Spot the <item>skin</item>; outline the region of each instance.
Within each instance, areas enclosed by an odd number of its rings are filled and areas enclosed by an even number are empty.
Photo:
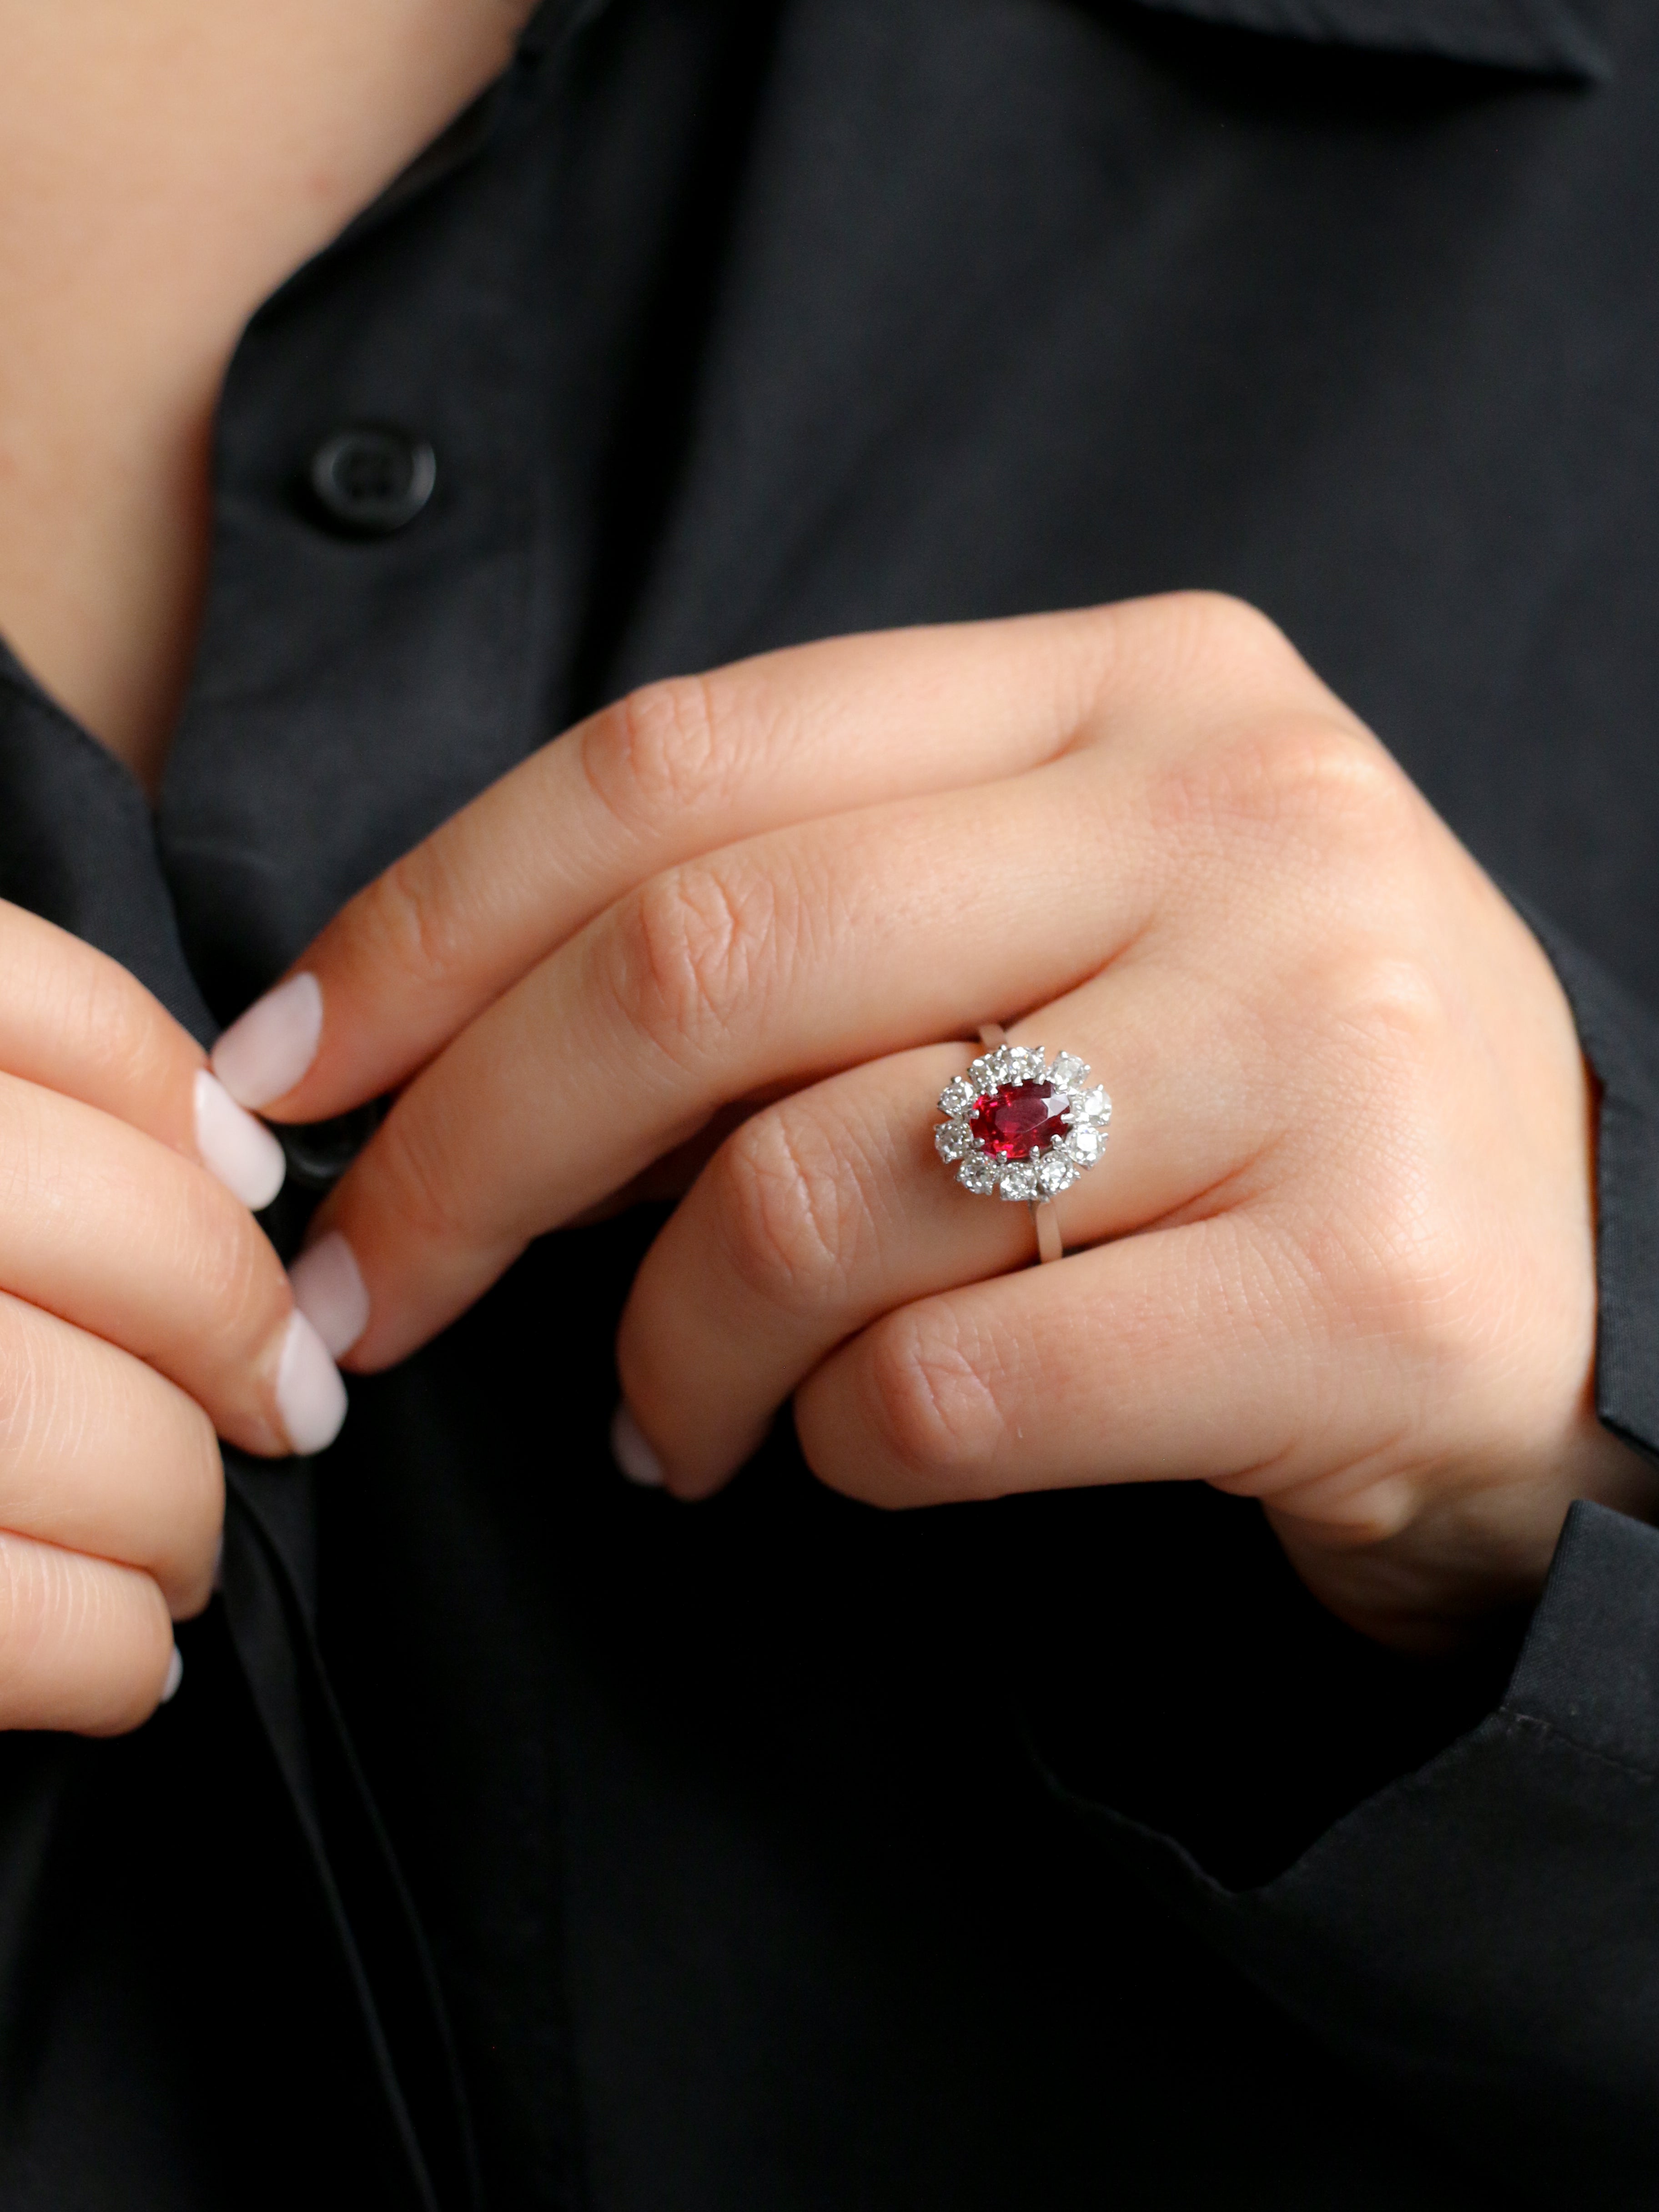
[[[677,1492],[702,1496],[727,1477],[786,1398],[824,1480],[888,1505],[1086,1480],[1204,1478],[1260,1496],[1312,1587],[1370,1632],[1426,1649],[1536,1588],[1569,1498],[1651,1506],[1647,1473],[1594,1423],[1590,1089],[1559,986],[1524,927],[1368,736],[1261,619],[1223,601],[1182,599],[1026,623],[828,644],[641,693],[554,743],[356,901],[304,961],[324,989],[319,1057],[276,1113],[305,1120],[401,1085],[399,1104],[323,1220],[350,1240],[371,1295],[358,1368],[399,1358],[482,1292],[532,1237],[627,1196],[665,1158],[690,1165],[690,1188],[635,1285],[618,1346],[624,1389]],[[0,2],[0,630],[68,708],[153,789],[188,665],[208,548],[208,429],[226,361],[249,310],[377,191],[504,62],[520,12],[493,0]],[[119,1730],[154,1708],[179,1618],[206,1601],[222,1505],[216,1434],[267,1454],[284,1450],[272,1372],[291,1292],[257,1226],[194,1158],[189,1100],[201,1053],[129,976],[43,922],[0,908],[0,1725]],[[984,1018],[1091,1058],[1118,1099],[1108,1161],[1065,1200],[1068,1260],[1035,1272],[1024,1212],[962,1194],[931,1156],[929,1103]],[[556,1103],[571,1070],[611,1078],[621,1106],[599,1146],[561,1147]]]
[[[289,1450],[276,1401],[276,1369],[293,1302],[286,1276],[249,1212],[198,1161],[191,1092],[203,1051],[119,965],[37,918],[0,902],[0,1726],[117,1732],[146,1718],[159,1697],[173,1646],[170,1621],[198,1613],[209,1598],[224,1502],[217,1434],[264,1455]]]
[[[763,1099],[701,1168],[636,1280],[617,1346],[626,1398],[678,1495],[701,1498],[731,1476],[789,1398],[814,1472],[852,1496],[896,1507],[1071,1484],[1199,1478],[1261,1500],[1292,1561],[1325,1604],[1367,1633],[1407,1649],[1441,1650],[1486,1615],[1536,1595],[1568,1504],[1582,1495],[1647,1512],[1656,1496],[1649,1470],[1595,1422],[1592,1087],[1554,972],[1522,923],[1376,742],[1261,616],[1231,600],[1190,594],[1067,616],[830,641],[644,692],[580,726],[503,780],[349,905],[297,964],[321,985],[323,1036],[309,1073],[272,1115],[311,1120],[401,1085],[396,1106],[317,1223],[348,1240],[369,1293],[369,1322],[346,1364],[367,1371],[401,1358],[477,1298],[532,1238],[610,1200],[734,1104]],[[1118,1102],[1106,1160],[1060,1200],[1068,1257],[1037,1270],[1026,1209],[967,1196],[933,1156],[931,1103],[983,1018],[1090,1060]]]
[[[210,422],[227,365],[245,321],[270,291],[337,233],[507,62],[528,0],[0,0],[0,633],[50,690],[155,790],[188,672],[208,555]]]
[[[0,0],[0,634],[51,692],[154,791],[191,658],[209,544],[208,457],[211,418],[228,356],[249,312],[374,195],[505,63],[526,8],[492,0]],[[131,978],[59,932],[2,904],[0,908],[0,1725],[116,1732],[153,1711],[173,1652],[172,1624],[207,1602],[223,1505],[217,1434],[266,1455],[289,1449],[274,1400],[275,1364],[293,1304],[287,1279],[251,1216],[197,1161],[191,1099],[204,1054]]]

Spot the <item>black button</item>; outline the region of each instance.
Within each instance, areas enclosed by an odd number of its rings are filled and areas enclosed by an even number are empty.
[[[321,510],[336,527],[353,534],[385,535],[403,528],[418,514],[428,501],[435,483],[437,464],[434,449],[428,441],[390,425],[363,424],[347,427],[331,434],[315,452],[307,473],[310,489]]]

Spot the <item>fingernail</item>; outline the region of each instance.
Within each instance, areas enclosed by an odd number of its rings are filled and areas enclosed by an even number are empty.
[[[211,1055],[214,1071],[233,1099],[244,1107],[257,1108],[284,1096],[300,1082],[315,1058],[322,1025],[322,994],[317,979],[307,972],[293,976],[255,1003],[222,1035]]]
[[[300,1255],[289,1272],[296,1305],[318,1333],[328,1352],[337,1359],[362,1336],[369,1318],[369,1297],[349,1243],[340,1232],[329,1232]]]
[[[617,1406],[611,1428],[611,1446],[614,1461],[625,1479],[641,1486],[661,1487],[665,1481],[665,1472],[657,1455],[643,1434],[625,1401]]]
[[[161,1704],[169,1703],[176,1694],[181,1684],[184,1669],[182,1656],[175,1644],[173,1650],[160,1698]]]
[[[272,1201],[280,1189],[286,1172],[286,1159],[280,1143],[266,1127],[235,1103],[215,1076],[204,1068],[196,1074],[194,1093],[196,1141],[200,1158],[211,1173],[250,1209],[257,1212]]]
[[[348,1403],[344,1384],[320,1336],[305,1316],[297,1310],[289,1318],[278,1367],[276,1394],[277,1410],[293,1451],[301,1455],[319,1452],[334,1440],[345,1417]]]

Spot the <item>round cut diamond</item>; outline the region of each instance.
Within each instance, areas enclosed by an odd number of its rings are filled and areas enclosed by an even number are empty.
[[[940,1125],[936,1128],[934,1140],[939,1155],[947,1162],[961,1159],[975,1149],[973,1135],[965,1121],[955,1120]]]
[[[962,1075],[946,1085],[938,1101],[945,1120],[933,1129],[935,1150],[971,1193],[1039,1205],[1067,1190],[1103,1155],[1112,1104],[1102,1086],[1089,1087],[1089,1066],[1070,1053],[1056,1053],[1051,1062],[1045,1048],[1003,1043],[981,1052]]]
[[[1054,1152],[1045,1155],[1036,1165],[1036,1180],[1042,1194],[1053,1196],[1068,1188],[1076,1180],[1077,1168],[1062,1152]]]
[[[1046,1080],[1002,1084],[975,1098],[968,1112],[968,1124],[975,1139],[985,1154],[998,1161],[1024,1162],[1067,1133],[1065,1116],[1069,1103],[1066,1094]]]

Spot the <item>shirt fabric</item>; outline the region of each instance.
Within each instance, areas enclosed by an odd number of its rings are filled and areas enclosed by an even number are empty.
[[[666,2212],[905,2207],[1648,2205],[1659,2166],[1659,1534],[1579,1505],[1522,1642],[1428,1669],[1353,1637],[1302,1591],[1254,1508],[1194,1486],[1096,1490],[890,1517],[824,1492],[779,1430],[726,1494],[693,1510],[621,1483],[606,1455],[615,1318],[656,1217],[544,1238],[472,1312],[401,1369],[356,1382],[341,1439],[313,1463],[232,1462],[223,1599],[182,1633],[182,1694],[131,1739],[0,1741],[0,2203],[21,2212],[210,2212],[298,2202]],[[1376,730],[1544,935],[1601,1081],[1599,1411],[1622,1436],[1659,1453],[1659,526],[1658,16],[1632,0],[618,0],[542,9],[502,82],[252,322],[230,371],[217,430],[213,571],[197,667],[158,807],[9,659],[0,662],[0,889],[119,957],[205,1040],[393,856],[578,714],[648,678],[825,634],[1213,586],[1261,605]],[[367,422],[430,440],[437,488],[405,529],[343,535],[305,490],[308,458],[338,428]],[[291,1251],[310,1200],[296,1181],[267,1218]]]

